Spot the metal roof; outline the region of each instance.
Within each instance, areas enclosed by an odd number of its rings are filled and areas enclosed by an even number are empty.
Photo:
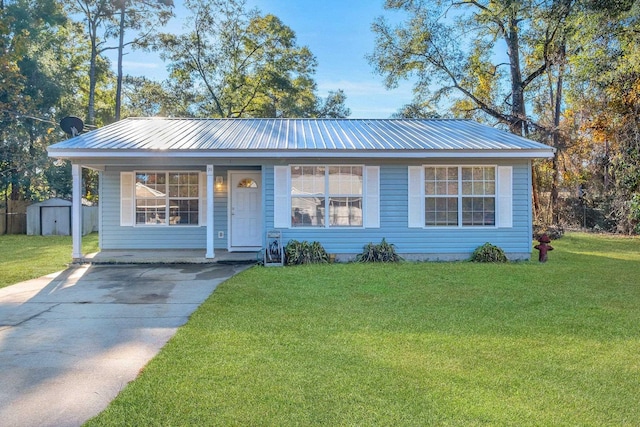
[[[260,155],[261,157],[331,155],[352,157],[365,156],[412,157],[443,153],[454,156],[461,153],[490,155],[501,157],[551,157],[553,148],[513,134],[468,120],[372,119],[206,119],[176,118],[129,118],[53,145],[48,148],[49,156],[65,158],[86,157],[118,157],[126,154],[139,156],[150,155],[209,155],[238,157]]]

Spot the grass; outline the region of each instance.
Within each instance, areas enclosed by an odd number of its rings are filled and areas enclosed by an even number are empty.
[[[576,426],[639,425],[640,413],[640,239],[571,234],[551,244],[555,247],[546,264],[531,262],[497,265],[465,263],[410,263],[398,265],[370,265],[356,264],[271,268],[253,267],[221,285],[158,355],[103,413],[88,422],[88,426],[205,425],[259,425],[264,426],[321,425]]]
[[[72,246],[71,236],[38,236],[16,235],[0,235],[0,288],[65,269],[68,263],[71,262]],[[98,252],[98,233],[93,233],[83,237],[83,253]]]

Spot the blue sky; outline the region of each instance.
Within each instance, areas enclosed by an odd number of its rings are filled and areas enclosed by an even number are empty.
[[[347,106],[352,110],[351,118],[387,118],[412,99],[411,83],[405,82],[395,89],[387,90],[384,86],[382,76],[375,74],[373,68],[364,57],[374,50],[374,35],[371,30],[371,24],[377,16],[392,14],[383,9],[383,0],[248,0],[248,7],[257,7],[263,14],[272,13],[295,31],[299,45],[306,45],[317,58],[318,64],[315,77],[318,87],[318,95],[325,97],[330,90],[343,89],[347,97]],[[155,55],[133,52],[124,57],[124,74],[141,75],[160,80],[166,77],[165,65]],[[182,6],[182,1],[174,0],[176,17],[164,31],[180,31],[189,13]]]

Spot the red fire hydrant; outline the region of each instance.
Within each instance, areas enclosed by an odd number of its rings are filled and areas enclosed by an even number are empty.
[[[539,239],[539,244],[534,246],[535,249],[539,250],[539,262],[543,263],[547,261],[547,255],[548,251],[552,251],[554,248],[550,245],[551,239],[544,233]]]

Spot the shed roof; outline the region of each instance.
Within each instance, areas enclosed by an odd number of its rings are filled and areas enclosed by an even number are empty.
[[[72,202],[70,201],[58,198],[51,198],[40,202],[34,203],[29,206],[30,207],[63,207],[72,206]]]
[[[372,119],[217,119],[167,118],[129,118],[53,145],[48,148],[50,156],[64,158],[102,157],[158,155],[175,156],[211,155],[232,157],[324,156],[358,157],[371,156],[403,158],[437,154],[456,155],[461,153],[502,157],[551,157],[553,148],[513,134],[468,120]]]

